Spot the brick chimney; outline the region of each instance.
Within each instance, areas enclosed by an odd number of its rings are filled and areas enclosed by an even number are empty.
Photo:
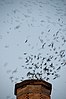
[[[26,80],[22,82],[15,84],[15,91],[16,99],[51,99],[51,95],[52,85],[49,83],[43,80],[37,80],[34,79],[30,80]]]

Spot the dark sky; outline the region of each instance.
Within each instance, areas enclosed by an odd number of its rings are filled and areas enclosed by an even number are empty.
[[[22,81],[26,79],[36,78],[40,79],[41,78],[51,83],[53,87],[52,92],[51,99],[66,99],[66,76],[65,78],[66,72],[66,0],[0,0],[0,99],[16,99],[16,97],[14,95],[14,89],[15,83]],[[40,77],[39,75],[40,73]]]

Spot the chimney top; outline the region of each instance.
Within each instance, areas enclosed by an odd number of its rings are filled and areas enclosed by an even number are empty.
[[[23,88],[28,85],[41,85],[45,87],[46,89],[50,90],[50,94],[51,94],[52,86],[51,84],[43,80],[40,80],[33,79],[29,80],[25,80],[22,82],[15,84],[15,95],[17,95],[17,89],[19,88]]]

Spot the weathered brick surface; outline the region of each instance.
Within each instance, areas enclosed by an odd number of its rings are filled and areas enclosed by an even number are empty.
[[[42,94],[23,94],[25,95],[18,96],[17,99],[50,99],[50,96],[49,96]]]
[[[49,91],[51,91],[50,87],[47,86],[45,82],[44,86],[43,84],[38,84],[40,83],[39,80],[36,84],[35,82],[26,84],[24,86],[24,83],[22,87],[21,85],[17,87],[19,88],[16,89],[16,99],[50,99],[50,96],[51,92]],[[29,81],[28,80],[28,82],[29,82]],[[43,81],[43,83],[44,83],[44,82]]]

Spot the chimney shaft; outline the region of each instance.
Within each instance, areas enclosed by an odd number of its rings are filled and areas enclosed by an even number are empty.
[[[22,82],[15,84],[15,91],[16,99],[51,99],[51,97],[50,94],[51,96],[52,85],[49,83],[45,81],[41,80],[35,80],[31,79],[33,80],[26,80]]]

